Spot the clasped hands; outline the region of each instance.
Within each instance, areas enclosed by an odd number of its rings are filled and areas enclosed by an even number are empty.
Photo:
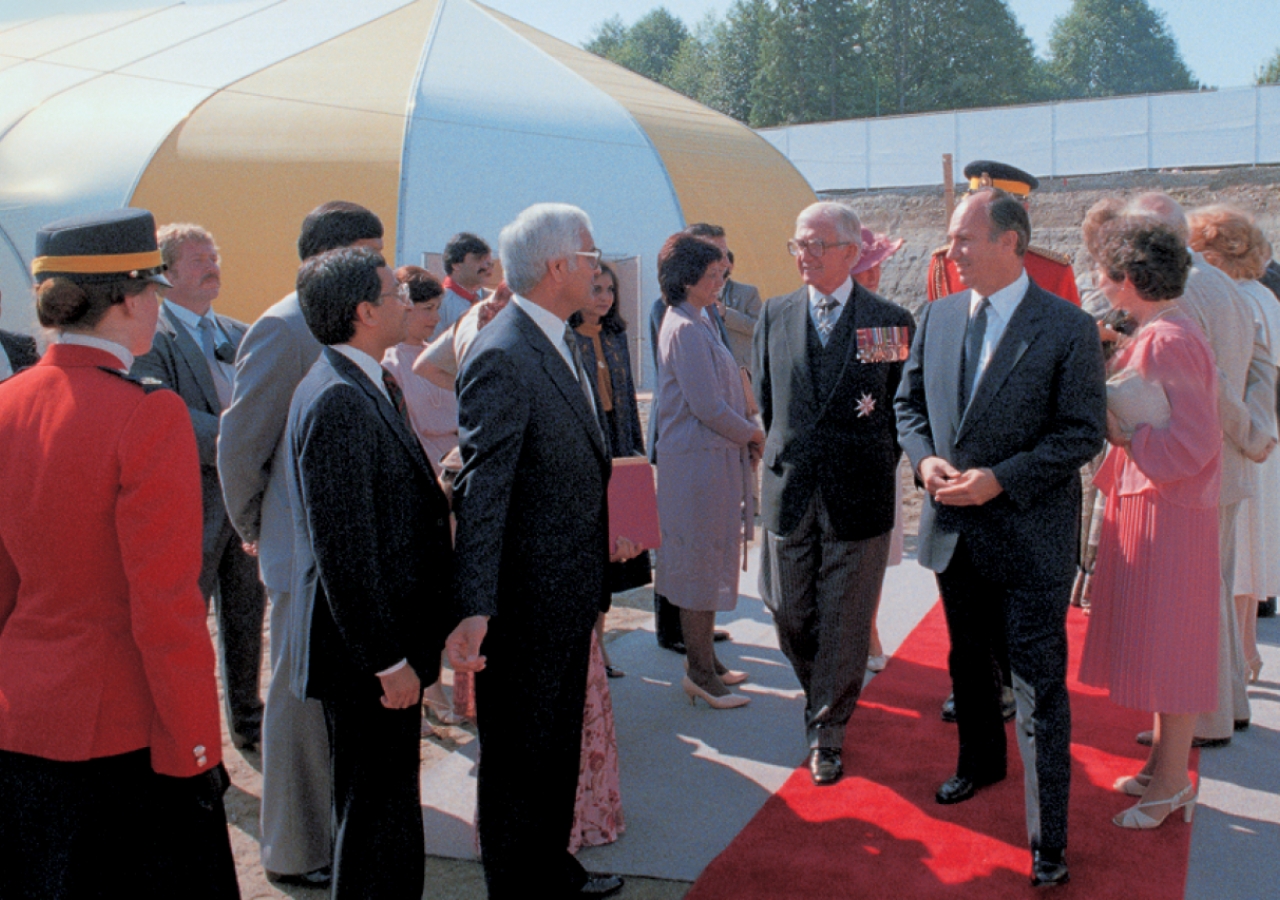
[[[926,490],[939,504],[947,506],[981,506],[998,496],[1004,490],[990,468],[977,468],[960,471],[941,457],[931,456],[921,461],[917,472]]]

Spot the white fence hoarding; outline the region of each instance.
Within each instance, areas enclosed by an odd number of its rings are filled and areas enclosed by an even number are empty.
[[[1071,176],[1140,170],[1268,164],[1280,164],[1280,85],[1188,93],[1162,94],[810,124],[765,129],[758,132],[797,167],[816,191],[866,189],[937,184],[941,179],[940,158],[950,152],[956,162],[956,179],[966,161],[987,158],[1008,162],[1039,176]]]

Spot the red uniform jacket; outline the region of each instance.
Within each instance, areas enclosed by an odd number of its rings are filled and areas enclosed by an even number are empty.
[[[39,364],[0,385],[0,749],[56,760],[79,761],[149,748],[155,772],[190,777],[214,767],[222,758],[212,647],[197,581],[201,563],[201,493],[196,447],[185,403],[170,391],[149,392],[102,367],[117,369],[120,361],[102,349],[55,344]]]
[[[1062,254],[1032,246],[1028,248],[1024,258],[1024,266],[1030,279],[1038,286],[1048,292],[1080,306],[1080,298],[1072,266]],[[929,265],[927,293],[929,302],[965,289],[954,263],[946,258],[946,246],[933,252]]]

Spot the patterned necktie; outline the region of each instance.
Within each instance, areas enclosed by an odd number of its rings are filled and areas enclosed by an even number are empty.
[[[585,400],[603,440],[604,430],[599,420],[595,395],[590,383],[582,360],[581,351],[575,332],[571,326],[565,323],[564,342],[570,354],[575,375],[583,391]]]
[[[209,316],[205,316],[200,319],[199,328],[203,353],[206,358],[222,410],[230,404],[232,393],[232,385],[222,367],[222,363],[218,357],[214,322]]]
[[[961,390],[961,410],[966,409],[972,394],[980,369],[982,351],[987,323],[987,310],[990,304],[988,298],[981,298],[976,310],[970,318],[966,330],[962,367]]]
[[[410,431],[413,432],[412,424],[409,418],[406,401],[402,389],[391,372],[382,368],[382,380],[393,405]]]
[[[825,347],[828,342],[836,321],[833,312],[839,308],[840,304],[834,297],[824,295],[817,303],[817,328],[821,344]]]

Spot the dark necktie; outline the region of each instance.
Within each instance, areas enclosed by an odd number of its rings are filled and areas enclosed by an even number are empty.
[[[596,422],[600,435],[603,440],[604,429],[599,420],[595,395],[588,379],[582,359],[581,350],[575,332],[571,326],[566,323],[564,335],[564,342],[570,354],[575,375],[583,391],[586,404]]]
[[[392,373],[384,368],[382,372],[382,379],[392,404],[412,434],[413,428],[408,414],[407,406],[403,392]]]
[[[969,319],[966,330],[962,363],[961,394],[961,410],[966,409],[973,392],[981,362],[981,356],[987,324],[987,310],[990,304],[988,298],[981,298],[976,310]]]
[[[232,383],[227,377],[222,367],[223,360],[219,351],[223,345],[231,346],[217,334],[216,325],[209,316],[201,317],[198,327],[200,333],[202,349],[208,363],[211,375],[222,409],[226,409],[230,402],[232,394]]]

